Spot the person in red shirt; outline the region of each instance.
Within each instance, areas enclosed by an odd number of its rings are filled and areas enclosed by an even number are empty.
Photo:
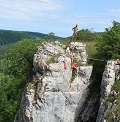
[[[77,74],[77,70],[78,64],[75,62],[73,62],[71,67],[72,69],[72,74],[76,74],[75,75]]]

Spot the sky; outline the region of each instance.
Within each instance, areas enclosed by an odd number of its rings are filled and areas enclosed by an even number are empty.
[[[51,32],[55,33],[56,36],[65,37],[71,36],[72,34],[72,28],[77,24],[78,24],[78,28],[79,30],[84,29],[89,29],[93,31],[100,32],[104,32],[106,27],[107,28],[108,28],[112,26],[112,22],[115,21],[120,22],[120,0],[0,0],[0,29],[8,30],[25,31],[38,32],[42,33],[47,34]]]

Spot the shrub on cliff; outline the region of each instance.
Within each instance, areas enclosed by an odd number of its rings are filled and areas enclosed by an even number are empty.
[[[2,73],[0,73],[0,122],[13,122],[14,118],[15,115],[19,105],[21,97],[22,92],[23,84],[22,80],[10,75],[6,75]]]
[[[4,59],[0,60],[0,98],[0,122],[13,122],[14,120],[15,115],[18,109],[21,98],[22,93],[25,83],[27,80],[26,78],[31,71],[32,71],[33,65],[33,57],[34,53],[36,53],[37,48],[41,41],[42,40],[37,41],[25,39],[25,40],[20,41],[10,47],[9,50]]]
[[[10,48],[8,51],[8,52],[5,59],[6,61],[7,66],[5,70],[6,73],[12,75],[19,77],[23,77],[27,76],[28,73],[32,70],[33,66],[33,56],[35,52],[36,54],[37,46],[38,46],[36,42],[25,39],[21,41],[20,41],[12,46]]]
[[[120,58],[120,23],[119,23],[115,21],[114,21],[112,22],[113,26],[109,28],[106,28],[106,31],[103,36],[103,40],[99,41],[97,45],[98,56],[103,59],[108,59],[106,60]]]

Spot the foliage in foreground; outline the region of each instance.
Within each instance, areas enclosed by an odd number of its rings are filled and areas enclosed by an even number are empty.
[[[22,90],[23,84],[22,80],[10,75],[6,75],[2,73],[0,73],[0,122],[13,122],[14,118],[15,115],[19,105],[21,97]]]
[[[107,100],[108,101],[112,103],[116,100],[116,105],[108,109],[106,116],[106,120],[110,122],[111,122],[115,121],[113,117],[114,114],[112,113],[115,113],[115,116],[119,118],[120,118],[120,95],[116,96],[114,96],[110,95]],[[115,92],[120,92],[120,80],[117,80],[113,86],[112,89],[113,90],[117,91]],[[116,119],[116,121],[117,121],[117,120]]]
[[[36,51],[37,47],[38,46],[36,42],[27,40],[23,40],[17,43],[12,46],[11,47],[8,51],[8,52],[5,58],[5,61],[7,65],[6,66],[4,69],[5,70],[4,72],[10,75],[13,75],[19,77],[23,77],[27,76],[30,71],[32,70],[33,66],[33,56]]]
[[[120,23],[113,21],[113,24],[112,22],[113,26],[111,27],[106,29],[106,32],[104,33],[103,40],[99,41],[99,43],[97,45],[98,56],[103,59],[108,59],[106,60],[120,58]]]
[[[96,41],[98,36],[97,35],[99,34],[97,34],[91,30],[87,29],[83,29],[79,31],[77,36],[77,40],[81,40],[83,42],[89,42]]]
[[[13,122],[15,115],[18,109],[21,98],[22,92],[25,84],[27,80],[27,76],[32,72],[33,64],[33,56],[37,49],[38,44],[40,44],[41,40],[38,42],[25,39],[25,40],[20,41],[10,47],[8,52],[4,58],[0,60],[0,94],[0,122]]]

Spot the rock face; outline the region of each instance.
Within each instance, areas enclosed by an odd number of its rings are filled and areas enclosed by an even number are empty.
[[[77,42],[73,43],[75,42],[71,42],[71,48],[74,47],[75,47],[75,49],[79,51],[80,55],[79,59],[80,57],[81,59],[82,64],[86,64],[87,60],[87,55],[85,47],[86,47],[86,44],[81,43]],[[79,56],[78,54],[77,56]]]
[[[47,43],[43,43],[42,46],[38,47],[38,50],[34,56],[34,63],[33,63],[36,74],[33,78],[32,82],[27,84],[25,92],[24,92],[20,107],[20,109],[17,114],[14,122],[67,122],[77,122],[80,110],[89,94],[89,90],[88,86],[90,85],[90,79],[92,71],[92,66],[86,66],[86,65],[78,67],[76,75],[73,75],[71,67],[71,58],[68,56],[66,56],[65,51],[60,44],[60,43],[53,44]],[[71,43],[71,48],[75,48],[76,50],[74,53],[75,58],[83,64],[86,64],[87,61],[87,57],[84,44],[77,42],[73,43]],[[39,67],[37,63],[40,59],[41,61],[50,66],[49,70],[40,70],[39,72]],[[63,63],[66,62],[66,64]]]
[[[109,60],[111,61],[108,61],[104,71],[103,74],[103,76],[101,86],[101,92],[100,105],[97,118],[96,122],[104,122],[105,120],[104,119],[106,112],[106,111],[108,107],[107,102],[106,104],[106,99],[109,95],[111,91],[111,89],[115,81],[115,61]]]

